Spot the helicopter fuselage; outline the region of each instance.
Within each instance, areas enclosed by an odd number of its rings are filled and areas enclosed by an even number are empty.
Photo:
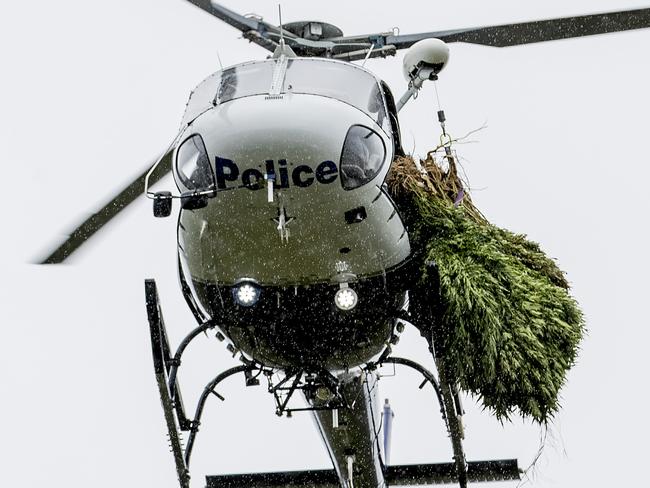
[[[417,95],[426,81],[435,80],[450,58],[447,43],[455,42],[504,47],[650,27],[650,8],[517,23],[404,34],[393,31],[349,36],[333,25],[319,20],[272,24],[255,15],[241,15],[212,0],[189,0],[194,5],[237,29],[246,39],[273,53],[269,60],[244,63],[212,74],[192,92],[177,138],[149,170],[139,175],[98,211],[87,217],[42,263],[61,263],[140,195],[141,186],[152,200],[154,217],[170,217],[174,198],[180,197],[182,209],[178,221],[178,264],[182,292],[198,323],[172,354],[154,279],[145,280],[145,296],[156,381],[181,488],[190,488],[189,462],[208,397],[224,398],[215,390],[224,380],[242,372],[249,387],[257,385],[264,374],[279,416],[310,409],[334,469],[250,474],[222,474],[206,477],[207,487],[238,486],[265,488],[272,486],[363,488],[454,482],[465,488],[469,482],[520,480],[517,460],[467,462],[463,447],[463,409],[458,387],[484,391],[470,374],[454,375],[453,358],[437,338],[439,291],[420,282],[425,258],[424,238],[411,241],[398,211],[383,186],[395,156],[403,156],[396,112]],[[380,418],[377,404],[379,368],[387,364],[407,366],[421,373],[435,391],[453,451],[453,463],[390,465],[390,403]],[[183,353],[196,336],[218,327],[217,339],[228,339],[228,350],[243,363],[217,374],[203,389],[192,420],[186,414],[177,377]],[[435,355],[438,377],[410,359],[393,356],[388,344],[395,344],[410,291],[417,309],[410,318]],[[407,48],[402,65],[408,88],[396,105],[385,83],[352,62],[393,55]],[[149,189],[172,169],[181,195]],[[510,399],[484,402],[487,408],[501,402],[507,417],[519,403]],[[451,158],[444,111],[438,111],[448,162]],[[308,405],[289,406],[292,395],[300,390]],[[189,432],[186,446],[181,445],[181,432]]]
[[[296,366],[344,370],[364,363],[381,352],[391,337],[395,318],[404,307],[411,251],[407,231],[383,184],[395,153],[396,143],[385,96],[379,81],[369,72],[351,64],[326,60],[292,59],[284,64],[279,60],[250,63],[210,76],[193,94],[188,105],[187,124],[174,155],[174,174],[181,192],[214,189],[206,207],[181,211],[178,227],[178,245],[182,277],[200,313],[215,320],[238,349],[263,364],[276,367]],[[336,292],[344,288],[353,290],[359,301],[351,309],[340,308],[334,300]],[[249,302],[238,296],[250,292]],[[341,94],[335,89],[348,81]]]

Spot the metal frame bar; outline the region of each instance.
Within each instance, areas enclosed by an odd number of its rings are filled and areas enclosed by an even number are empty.
[[[145,292],[148,320],[149,322],[155,375],[168,432],[171,449],[174,457],[180,488],[189,488],[190,477],[189,470],[183,456],[183,451],[181,443],[181,437],[174,412],[174,403],[171,397],[167,379],[167,372],[165,344],[168,350],[166,333],[155,282],[154,280],[145,280]]]
[[[210,394],[213,393],[223,401],[225,399],[216,393],[215,388],[224,380],[236,374],[253,371],[260,368],[254,365],[241,365],[229,369],[219,374],[210,382],[205,387],[197,405],[193,422],[192,420],[191,430],[185,451],[185,458],[184,456],[185,465],[189,468],[192,450],[199,430],[200,422],[206,402]]]
[[[276,400],[277,408],[276,412],[278,415],[282,415],[296,390],[301,379],[304,371],[299,371],[295,374],[295,378],[291,386],[287,391],[289,391],[282,403],[280,403],[278,395],[274,395]],[[276,386],[275,390],[277,393],[278,389]]]
[[[338,391],[339,384],[337,380],[331,373],[324,369],[317,371],[309,371],[294,368],[286,371],[285,376],[277,385],[273,385],[270,377],[268,391],[274,395],[276,406],[276,415],[281,416],[285,413],[290,414],[294,412],[311,411],[319,411],[332,410],[349,405],[347,400],[344,394]],[[338,403],[334,406],[331,401],[327,406],[299,408],[288,408],[290,402],[296,391],[301,390],[305,392],[311,391],[311,389],[320,386],[324,386],[333,392]],[[290,386],[283,386],[293,378],[294,379]],[[313,382],[308,379],[311,376],[320,382]]]
[[[463,435],[463,431],[460,418],[463,412],[456,412],[456,407],[452,388],[445,370],[444,364],[437,357],[436,361],[444,404],[447,414],[448,428],[451,440],[460,488],[466,488],[468,481],[467,462],[462,443]]]
[[[409,83],[408,89],[396,103],[397,112],[399,113],[402,109],[411,99],[416,97],[423,85],[425,81],[437,79],[434,69],[426,66],[420,66],[415,73],[411,74],[411,79]]]
[[[216,393],[215,389],[220,382],[238,373],[249,373],[257,370],[263,372],[263,368],[252,362],[231,368],[216,376],[205,388],[199,400],[195,413],[194,419],[190,421],[186,416],[184,409],[177,377],[183,353],[191,342],[200,334],[215,327],[214,322],[208,321],[198,326],[187,335],[180,344],[172,357],[161,309],[155,280],[149,279],[145,281],[145,291],[146,305],[151,337],[154,369],[169,438],[171,450],[175,461],[178,479],[181,488],[189,488],[190,478],[189,465],[193,448],[199,428],[201,418],[208,396],[213,393],[223,400],[222,396]],[[181,430],[190,430],[187,446],[183,450]]]
[[[226,379],[242,372],[249,379],[254,372],[266,374],[269,384],[268,391],[274,394],[279,415],[285,412],[331,409],[322,407],[287,409],[288,404],[296,390],[315,386],[310,382],[300,384],[305,371],[301,369],[292,369],[286,372],[285,376],[275,387],[271,382],[272,370],[252,361],[229,369],[219,374],[206,385],[197,404],[193,421],[186,418],[177,377],[182,357],[189,344],[199,335],[215,327],[214,321],[206,321],[194,329],[183,339],[172,357],[161,309],[155,281],[145,279],[145,296],[152,346],[154,369],[172,451],[181,488],[189,488],[190,477],[189,466],[204,409],[208,398],[212,393],[223,401],[224,397],[215,391],[217,386]],[[485,463],[467,463],[462,444],[463,435],[461,417],[463,413],[452,378],[447,373],[441,355],[433,354],[438,371],[438,379],[428,370],[416,362],[405,358],[391,357],[388,347],[376,362],[368,364],[367,370],[373,370],[384,364],[404,365],[420,373],[424,378],[420,390],[428,381],[432,386],[440,406],[441,413],[451,439],[454,463],[450,465],[461,488],[466,488],[469,478],[475,479],[480,473],[472,473]],[[327,370],[316,373],[323,385],[335,392],[338,388],[337,381]],[[187,446],[183,449],[180,430],[190,430]],[[434,352],[433,337],[427,337],[431,352]],[[494,471],[489,465],[483,470],[492,476]],[[278,391],[289,391],[285,398],[280,398]],[[283,386],[293,378],[293,383],[288,387]],[[343,404],[348,403],[342,398]]]
[[[436,361],[438,368],[439,378],[437,381],[434,375],[428,370],[414,361],[408,359],[397,357],[388,357],[379,359],[378,366],[387,363],[404,365],[413,369],[419,372],[424,376],[425,380],[431,383],[436,393],[441,410],[440,410],[446,425],[452,444],[453,456],[456,473],[460,488],[467,488],[468,478],[468,467],[462,443],[463,434],[460,420],[459,418],[462,413],[456,411],[454,396],[446,375],[441,364]],[[424,382],[420,386],[421,389],[425,383]]]
[[[298,370],[291,369],[286,371],[285,376],[277,385],[271,386],[269,387],[268,391],[275,394],[276,391],[283,390],[282,385],[283,385],[288,381],[295,375],[302,372]]]
[[[202,333],[212,329],[216,326],[213,322],[209,321],[198,326],[185,337],[178,347],[174,356],[170,361],[171,366],[169,374],[169,388],[172,395],[172,399],[174,399],[176,395],[176,380],[179,367],[180,369],[182,355],[187,347],[192,341],[195,338]]]
[[[411,368],[422,374],[426,381],[420,385],[420,389],[422,389],[425,383],[429,382],[433,387],[440,405],[440,412],[447,427],[449,430],[449,428],[441,387],[433,374],[428,370],[415,361],[399,357],[389,357],[382,360],[382,364],[387,363],[403,365]]]

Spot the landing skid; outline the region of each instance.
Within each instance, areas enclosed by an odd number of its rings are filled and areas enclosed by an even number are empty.
[[[507,481],[520,481],[520,473],[517,460],[503,460],[467,462],[462,442],[464,435],[462,420],[463,411],[458,392],[451,387],[443,373],[437,381],[434,374],[416,362],[405,358],[389,357],[380,358],[376,364],[368,367],[377,367],[386,364],[402,365],[411,368],[423,375],[424,379],[420,386],[420,390],[429,382],[432,386],[437,398],[441,413],[451,440],[453,452],[453,463],[443,463],[423,465],[397,466],[388,466],[386,479],[390,486],[433,484],[458,483],[460,488],[467,488],[468,482]],[[409,483],[401,483],[400,480],[409,480]]]
[[[207,488],[274,488],[297,487],[322,488],[340,488],[335,470],[318,470],[270,473],[260,473],[240,475],[207,476]],[[389,487],[452,484],[457,482],[455,463],[437,463],[435,464],[400,465],[386,467],[386,480]],[[499,461],[489,461],[469,462],[467,472],[469,482],[483,482],[519,480],[519,472],[516,460],[501,460]]]
[[[183,353],[192,340],[200,334],[215,328],[215,324],[208,321],[195,328],[180,344],[176,352],[172,355],[160,306],[155,280],[145,280],[146,303],[151,339],[155,374],[180,488],[190,488],[190,460],[206,402],[211,395],[224,399],[215,389],[222,381],[232,376],[243,373],[248,387],[258,384],[257,378],[263,374],[270,378],[274,371],[242,358],[243,364],[224,371],[207,384],[199,400],[192,420],[187,418],[177,377]],[[458,395],[444,374],[444,370],[438,365],[439,379],[419,364],[408,359],[389,356],[391,350],[387,349],[385,353],[378,361],[367,366],[370,371],[386,364],[400,365],[412,368],[424,376],[420,389],[430,382],[434,390],[452,443],[454,462],[448,463],[390,466],[385,467],[385,477],[389,486],[401,486],[429,484],[458,483],[461,488],[467,488],[467,482],[519,480],[520,474],[516,460],[466,462],[463,446],[462,409]],[[321,488],[341,488],[335,470],[314,470],[294,472],[207,476],[207,488],[278,488],[286,486]],[[284,380],[274,386],[269,385],[269,391],[275,395],[279,415],[300,410],[286,407],[292,395],[297,389],[314,388],[314,383],[301,382],[302,372],[287,372]],[[187,447],[183,447],[182,432],[189,432]],[[292,386],[288,388],[282,386],[293,378]],[[282,390],[289,390],[283,398],[279,394]]]
[[[185,461],[182,446],[182,438],[177,419],[177,415],[181,410],[181,415],[185,417],[182,402],[179,397],[176,402],[172,401],[172,393],[176,390],[177,386],[170,389],[169,382],[169,375],[171,371],[171,364],[170,349],[162,314],[159,303],[155,281],[151,280],[145,280],[145,292],[148,318],[149,322],[155,375],[160,396],[169,437],[170,447],[174,457],[180,488],[189,488],[190,478],[189,470]]]
[[[190,488],[190,482],[189,465],[193,448],[199,428],[203,410],[209,396],[213,394],[222,399],[215,389],[223,380],[243,372],[248,382],[251,373],[257,369],[262,370],[253,363],[246,364],[228,369],[213,379],[205,388],[199,400],[193,420],[189,420],[186,415],[177,377],[183,353],[192,340],[200,334],[216,327],[212,322],[205,322],[193,330],[181,343],[172,357],[157,291],[155,280],[145,280],[145,291],[147,311],[152,346],[154,369],[169,437],[170,447],[174,457],[178,479],[181,488]],[[183,449],[182,440],[182,432],[189,432],[187,446]]]

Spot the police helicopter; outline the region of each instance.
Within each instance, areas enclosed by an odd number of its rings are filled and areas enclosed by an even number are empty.
[[[472,481],[517,480],[521,476],[516,460],[467,461],[463,449],[462,403],[452,379],[430,372],[412,360],[392,356],[391,348],[408,322],[408,292],[418,263],[418,250],[411,247],[408,230],[384,185],[392,161],[403,153],[397,112],[415,96],[426,81],[436,79],[449,60],[448,42],[462,42],[501,47],[650,27],[650,8],[522,23],[403,35],[396,32],[346,36],[337,26],[316,20],[274,25],[256,16],[243,16],[209,0],[190,0],[193,4],[242,32],[243,37],[269,51],[270,57],[219,70],[192,90],[177,136],[153,166],[80,226],[43,263],[60,263],[144,191],[152,200],[155,217],[170,217],[174,200],[180,203],[177,232],[179,277],[182,293],[198,324],[174,351],[170,348],[154,280],[146,280],[145,289],[155,373],[181,488],[190,487],[190,462],[206,403],[222,380],[241,373],[248,387],[265,380],[279,416],[309,410],[332,462],[331,470],[207,476],[207,487],[268,487],[291,486],[361,488],[457,482],[462,488]],[[389,464],[391,408],[385,404],[382,417],[376,396],[379,366],[392,363],[416,369],[431,384],[452,444],[453,462],[397,466]],[[178,379],[183,353],[195,337],[211,330],[242,363],[216,376],[204,389],[192,417],[186,412]],[[396,100],[387,84],[356,61],[393,55],[405,48],[404,72],[409,88]],[[153,191],[151,187],[171,171],[179,191]],[[428,324],[413,322],[434,351]],[[181,432],[190,433],[183,446]]]

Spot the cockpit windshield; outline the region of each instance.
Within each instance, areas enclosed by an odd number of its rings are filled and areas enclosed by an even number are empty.
[[[298,58],[288,60],[284,77],[281,93],[310,94],[333,98],[349,104],[363,111],[371,117],[382,127],[387,119],[385,104],[379,83],[370,73],[352,64],[330,61],[332,60]],[[267,94],[271,92],[274,76],[278,76],[277,70],[280,64],[276,59],[239,65],[214,74],[195,89],[188,104],[185,119],[189,120],[213,106],[244,97]]]
[[[318,59],[290,59],[282,92],[290,93],[313,94],[334,98],[349,104],[363,111],[373,118],[381,127],[386,116],[383,97],[377,80],[369,73],[351,64],[347,64]]]
[[[262,62],[252,63],[237,66],[224,70],[220,79],[216,95],[214,100],[217,104],[243,97],[268,93],[272,82],[273,70],[275,63],[271,60]]]
[[[255,95],[260,95],[268,93],[271,85],[275,63],[272,59],[266,61],[246,63],[214,73],[197,86],[190,96],[185,112],[182,123],[188,124],[201,114],[219,104],[240,98]]]

